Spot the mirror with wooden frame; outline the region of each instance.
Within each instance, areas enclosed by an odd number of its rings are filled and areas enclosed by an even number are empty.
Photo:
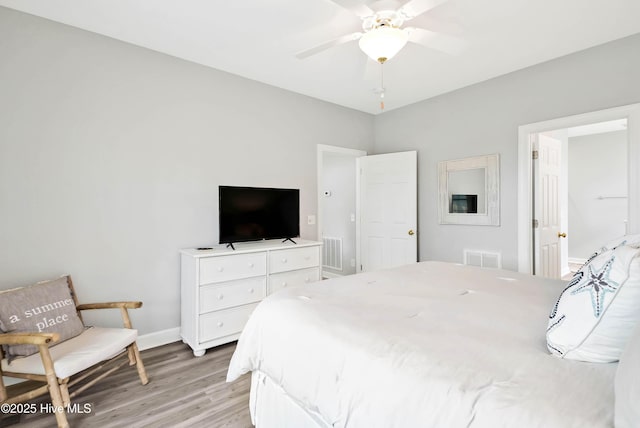
[[[500,195],[499,186],[499,154],[493,154],[439,162],[438,167],[439,197],[439,224],[492,225],[496,226],[500,224],[499,199]]]

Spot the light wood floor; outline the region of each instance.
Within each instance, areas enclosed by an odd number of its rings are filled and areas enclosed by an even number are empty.
[[[208,350],[204,356],[196,358],[189,347],[181,341],[141,352],[150,381],[146,386],[141,386],[135,367],[124,366],[112,375],[75,397],[72,402],[82,406],[86,403],[91,405],[91,414],[69,414],[68,419],[71,427],[208,427],[246,428],[252,426],[249,413],[249,398],[250,376],[246,375],[231,384],[225,382],[228,365],[236,342]],[[0,415],[0,427],[51,427],[56,425],[54,414],[39,413],[35,414],[19,415]],[[47,395],[30,402],[39,405],[48,402]],[[19,384],[9,388],[20,388]]]

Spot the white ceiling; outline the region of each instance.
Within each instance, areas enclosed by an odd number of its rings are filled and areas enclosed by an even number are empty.
[[[339,46],[302,60],[296,58],[295,54],[348,33],[361,31],[361,20],[353,13],[328,0],[0,0],[1,5],[67,24],[292,91],[373,114],[380,113],[379,100],[373,89],[380,87],[379,65],[366,57],[355,41]],[[574,52],[640,32],[640,0],[449,0],[406,24],[461,37],[466,41],[466,48],[456,56],[411,43],[385,65],[386,111]],[[399,7],[403,2],[393,0],[373,1],[361,0],[375,10]]]

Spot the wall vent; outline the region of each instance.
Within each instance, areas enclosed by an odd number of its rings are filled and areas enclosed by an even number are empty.
[[[342,243],[342,238],[334,237],[323,237],[323,267],[331,269],[336,270],[342,271],[342,254],[343,250]]]
[[[475,250],[463,249],[463,264],[468,265],[481,267],[488,268],[502,268],[501,259],[501,253],[497,252],[484,251],[480,250]]]

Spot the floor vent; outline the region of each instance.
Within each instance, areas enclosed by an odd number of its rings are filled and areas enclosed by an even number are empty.
[[[323,267],[327,268],[342,271],[342,238],[332,237],[323,237]]]
[[[489,268],[502,268],[501,259],[501,253],[497,252],[493,252],[477,250],[472,250],[464,249],[463,254],[464,264],[474,266]]]

